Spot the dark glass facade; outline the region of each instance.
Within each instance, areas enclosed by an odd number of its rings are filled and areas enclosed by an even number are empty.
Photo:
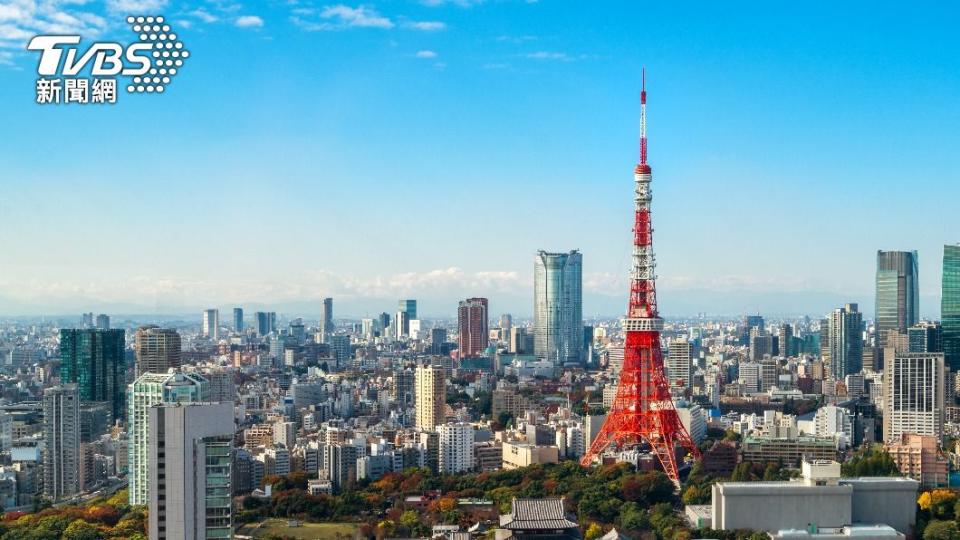
[[[908,328],[916,324],[919,319],[918,262],[917,251],[878,251],[877,260],[875,309],[877,346],[882,347],[887,346],[887,335],[892,329],[905,334]]]
[[[956,373],[960,366],[960,245],[945,245],[943,257],[941,312],[942,338],[942,345],[946,363],[951,372]]]
[[[60,329],[60,372],[61,384],[77,383],[81,402],[108,402],[115,419],[124,418],[126,413],[124,404],[126,363],[125,356],[125,332],[121,329],[106,330],[88,329]]]

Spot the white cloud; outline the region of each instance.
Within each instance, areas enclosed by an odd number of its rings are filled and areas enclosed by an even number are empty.
[[[334,21],[340,26],[353,27],[391,28],[395,25],[390,19],[379,14],[375,9],[364,6],[360,6],[355,8],[341,4],[325,7],[320,14],[321,18]]]
[[[524,55],[526,58],[540,60],[550,60],[567,61],[572,60],[572,57],[567,54],[562,52],[544,51],[538,51]]]
[[[244,28],[259,28],[264,26],[264,20],[258,16],[252,15],[245,15],[237,18],[235,22],[236,26]]]
[[[439,55],[435,52],[430,50],[420,50],[414,55],[418,58],[427,59],[432,59],[437,57]]]
[[[167,0],[106,0],[107,9],[111,11],[128,15],[143,15],[160,14],[156,12],[163,8],[168,4]]]
[[[484,0],[421,0],[421,4],[432,7],[438,7],[448,5],[454,5],[462,7],[469,7],[483,3]]]
[[[0,65],[11,66],[15,65],[13,60],[14,56],[12,52],[6,51],[0,51]]]
[[[438,21],[413,21],[405,25],[409,28],[427,32],[444,30],[448,27],[445,23]]]
[[[212,14],[201,8],[199,8],[187,13],[190,15],[206,23],[212,23],[217,21],[219,18]]]
[[[107,28],[107,21],[99,15],[76,9],[86,2],[79,0],[8,0],[0,4],[0,47],[22,49],[28,39],[34,35],[42,33],[49,34],[78,34],[87,39],[99,37]]]

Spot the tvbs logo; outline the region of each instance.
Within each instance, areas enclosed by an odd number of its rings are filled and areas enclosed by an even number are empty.
[[[190,54],[162,16],[129,16],[126,20],[134,32],[138,34],[139,41],[126,45],[114,42],[95,42],[82,52],[79,47],[81,37],[76,35],[43,35],[34,37],[26,48],[40,53],[36,91],[38,104],[105,103],[117,103],[117,76],[130,77],[125,89],[130,93],[163,93]],[[78,75],[89,71],[89,78]]]

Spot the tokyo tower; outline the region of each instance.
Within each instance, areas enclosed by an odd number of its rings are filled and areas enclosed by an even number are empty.
[[[589,450],[582,458],[581,464],[587,466],[612,446],[622,450],[630,446],[646,443],[657,457],[665,473],[674,483],[679,485],[677,446],[681,446],[697,458],[699,452],[680,420],[673,403],[664,371],[660,337],[663,321],[658,314],[655,290],[655,264],[652,246],[652,232],[650,207],[652,198],[651,189],[652,172],[647,160],[645,72],[641,94],[640,139],[640,159],[634,171],[635,189],[635,222],[633,230],[633,255],[629,307],[622,326],[625,333],[624,360],[616,395],[605,422]]]

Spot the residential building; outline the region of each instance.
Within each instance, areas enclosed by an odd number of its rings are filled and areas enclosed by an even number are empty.
[[[847,304],[842,308],[838,308],[828,316],[828,345],[829,351],[827,361],[834,379],[839,380],[843,379],[846,375],[859,373],[862,369],[863,351],[863,320],[857,304]]]
[[[681,393],[691,387],[692,371],[692,349],[691,344],[686,338],[677,338],[669,343],[666,361],[666,373],[671,391]]]
[[[459,422],[443,424],[437,427],[439,442],[439,460],[438,467],[440,472],[446,474],[456,474],[471,471],[474,467],[474,442],[475,438],[473,426],[468,423]]]
[[[181,337],[175,329],[163,329],[153,325],[141,326],[136,332],[134,348],[136,358],[137,376],[147,372],[154,373],[165,373],[172,368],[179,368],[182,364],[182,358]]]
[[[488,319],[488,300],[484,298],[470,298],[459,302],[458,311],[458,346],[460,358],[475,358],[484,355],[487,347],[489,338]]]
[[[445,416],[444,410],[445,406],[446,390],[445,384],[446,380],[444,368],[438,366],[420,365],[416,369],[415,376],[416,388],[415,393],[416,415],[416,428],[423,430],[432,430],[444,422]]]
[[[948,485],[949,464],[947,459],[940,450],[937,438],[932,436],[904,433],[899,440],[891,441],[886,444],[886,449],[896,464],[901,473],[919,482],[921,489],[932,489]]]
[[[54,502],[80,493],[80,476],[81,468],[80,455],[81,445],[80,398],[78,386],[74,383],[44,389],[42,400],[43,418],[43,495]]]

